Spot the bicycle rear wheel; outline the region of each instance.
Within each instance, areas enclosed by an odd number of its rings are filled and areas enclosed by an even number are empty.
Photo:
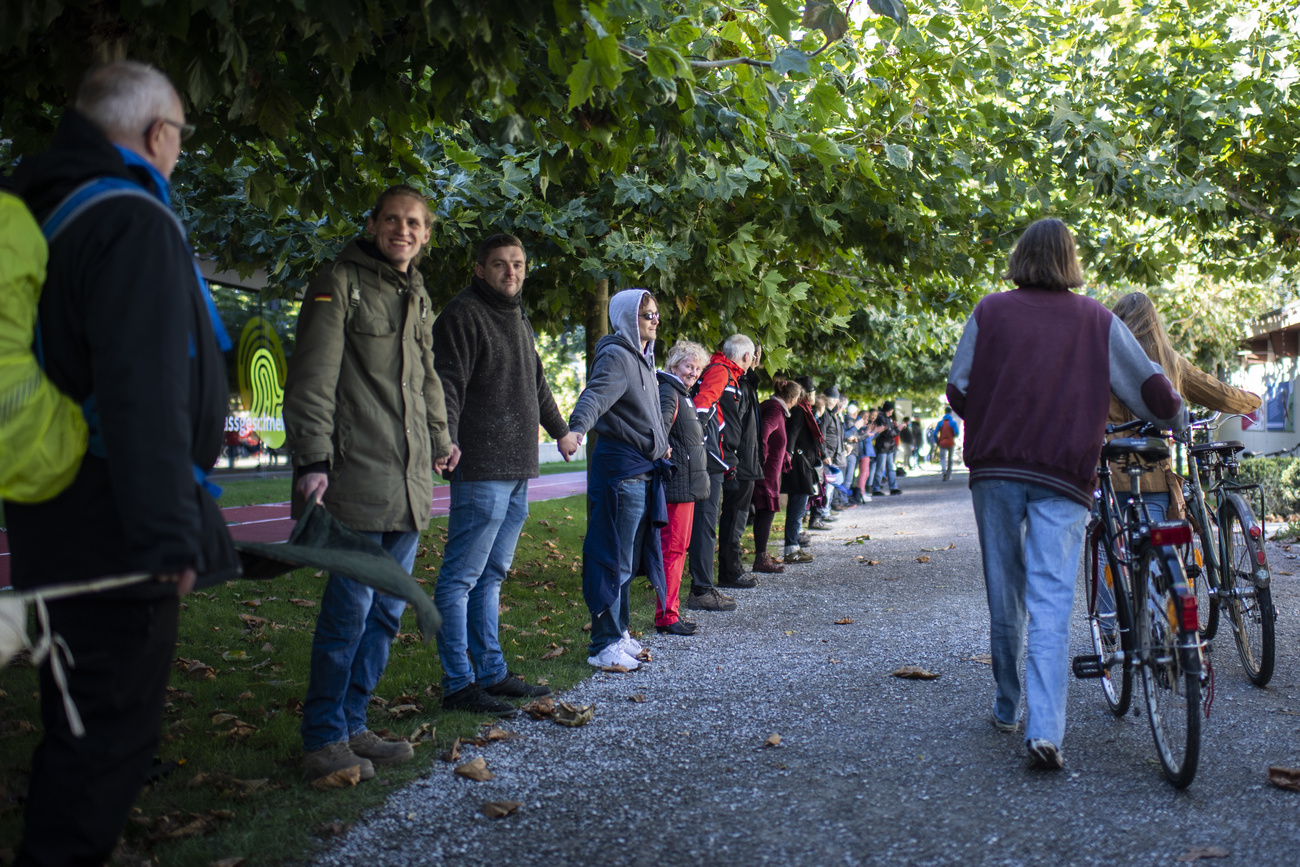
[[[1085,591],[1087,595],[1089,629],[1094,654],[1098,656],[1105,671],[1100,681],[1107,704],[1113,714],[1122,717],[1130,707],[1132,695],[1132,669],[1128,663],[1115,663],[1116,650],[1126,650],[1132,634],[1128,597],[1122,577],[1117,582],[1108,561],[1104,535],[1100,523],[1090,528],[1085,541],[1084,557]]]
[[[1137,630],[1138,652],[1149,721],[1161,764],[1167,778],[1177,788],[1184,788],[1192,782],[1198,765],[1200,746],[1200,668],[1197,647],[1199,640],[1198,630],[1181,630],[1181,611],[1178,594],[1191,594],[1177,556],[1171,553],[1167,560],[1159,549],[1147,549],[1142,555],[1134,581],[1141,581],[1145,589]]]
[[[1210,559],[1213,551],[1207,518],[1189,499],[1193,528],[1192,544],[1184,551],[1184,564],[1189,581],[1193,584],[1197,600],[1198,619],[1202,638],[1208,641],[1216,636],[1219,619],[1219,601],[1214,592],[1221,580]]]
[[[1224,555],[1224,588],[1228,595],[1224,601],[1246,677],[1257,686],[1267,685],[1274,671],[1275,644],[1274,625],[1276,617],[1269,587],[1257,587],[1254,577],[1256,570],[1267,565],[1262,541],[1251,538],[1248,530],[1255,525],[1252,511],[1239,496],[1233,495],[1225,502],[1221,515],[1226,549]]]

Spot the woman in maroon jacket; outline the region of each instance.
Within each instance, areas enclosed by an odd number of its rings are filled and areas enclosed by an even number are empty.
[[[787,446],[786,420],[802,393],[802,387],[794,381],[784,381],[777,384],[772,398],[760,405],[759,451],[762,458],[763,479],[756,481],[752,500],[755,510],[754,528],[755,550],[754,572],[781,573],[785,569],[766,552],[774,516],[780,508],[780,490],[781,476],[789,461]]]
[[[787,450],[790,454],[790,462],[782,476],[781,491],[787,494],[787,502],[783,557],[784,564],[813,562],[814,556],[801,548],[798,537],[803,517],[807,513],[810,499],[819,492],[824,439],[812,408],[815,395],[810,377],[800,377],[797,381],[802,389],[801,396],[792,408],[786,422]]]

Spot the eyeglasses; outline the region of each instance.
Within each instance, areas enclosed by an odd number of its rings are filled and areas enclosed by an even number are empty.
[[[661,315],[657,312],[649,312],[640,314],[641,318],[647,321],[659,321]]]
[[[176,127],[179,131],[181,141],[185,142],[196,132],[196,125],[182,123],[166,118],[159,118],[151,123],[145,131],[146,136],[149,130],[155,122],[161,122],[167,125]]]

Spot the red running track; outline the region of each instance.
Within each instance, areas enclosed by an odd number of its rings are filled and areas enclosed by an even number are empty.
[[[271,543],[287,541],[293,526],[288,503],[224,508],[222,512],[233,538],[238,541]],[[529,502],[562,498],[586,492],[586,471],[547,475],[529,481]],[[447,516],[449,509],[450,486],[442,485],[434,488],[431,517]],[[9,587],[9,551],[6,533],[0,532],[0,587]]]

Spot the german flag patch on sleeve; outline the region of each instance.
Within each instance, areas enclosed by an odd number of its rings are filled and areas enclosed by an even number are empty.
[[[332,301],[332,295],[328,294],[319,294],[314,296],[313,300],[319,302],[328,302]]]

